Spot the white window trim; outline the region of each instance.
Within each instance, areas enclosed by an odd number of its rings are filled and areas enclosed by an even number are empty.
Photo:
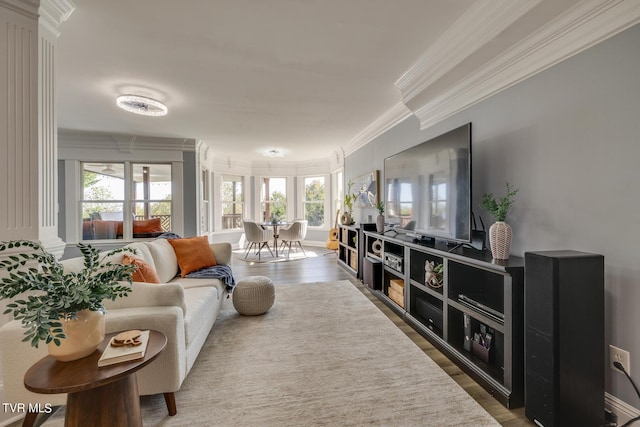
[[[82,236],[82,202],[84,198],[84,185],[82,163],[103,162],[105,160],[65,160],[65,214],[66,240],[68,244],[76,244],[83,241]],[[111,163],[125,163],[125,182],[131,183],[131,164],[147,163],[152,164],[170,164],[172,169],[172,232],[180,235],[184,235],[184,202],[182,194],[183,180],[183,162],[171,161],[150,161],[141,160],[115,161]],[[96,245],[105,243],[106,244],[130,242],[143,240],[144,239],[125,239],[97,240],[86,241]],[[131,207],[125,198],[122,215],[131,215]],[[125,220],[123,233],[126,237],[131,235],[131,226]],[[128,196],[128,201],[132,201],[132,188],[124,189]]]
[[[286,213],[286,221],[291,221],[296,218],[295,189],[295,176],[271,175],[273,176],[255,176],[255,205],[253,210],[254,214],[253,219],[257,222],[262,222],[262,215],[261,206],[264,199],[264,194],[262,194],[262,183],[265,178],[284,178],[286,181]]]
[[[297,177],[298,187],[296,190],[296,196],[297,203],[296,210],[297,214],[294,218],[304,218],[305,212],[305,197],[304,192],[305,186],[304,182],[306,178],[311,178],[320,177],[324,178],[325,193],[324,204],[324,221],[322,225],[318,226],[310,226],[308,228],[322,230],[331,228],[329,225],[330,217],[332,217],[331,211],[331,199],[329,195],[332,193],[331,177],[330,174],[309,174],[307,175],[302,175]]]
[[[209,203],[214,219],[214,228],[209,232],[224,233],[231,233],[243,231],[243,228],[223,229],[222,226],[222,196],[221,189],[224,175],[233,175],[242,177],[243,205],[243,219],[247,218],[247,213],[250,212],[250,177],[240,172],[227,171],[223,173],[213,173],[213,199]]]

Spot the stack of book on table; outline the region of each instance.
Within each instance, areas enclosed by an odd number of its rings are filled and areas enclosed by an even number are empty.
[[[119,334],[111,338],[110,342],[105,349],[98,362],[98,366],[101,367],[140,359],[144,357],[149,338],[149,330],[143,331],[128,331],[127,333]],[[118,337],[128,334],[127,339],[124,341]],[[132,336],[137,335],[136,338]]]

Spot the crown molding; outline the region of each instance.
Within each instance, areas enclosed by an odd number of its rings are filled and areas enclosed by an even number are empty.
[[[40,17],[39,22],[47,28],[55,37],[59,37],[60,34],[59,27],[62,23],[66,21],[76,8],[76,6],[69,0],[42,0],[40,4],[39,11]]]
[[[354,152],[368,143],[378,136],[410,117],[412,113],[407,107],[407,106],[400,102],[387,111],[375,121],[369,125],[349,141],[343,148],[344,153],[344,157]]]
[[[0,7],[4,7],[15,12],[33,19],[38,19],[38,14],[39,0],[0,0]]]
[[[496,37],[543,0],[477,0],[438,39],[418,60],[414,65],[395,82],[395,86],[401,91],[403,102],[407,103],[477,50]]]
[[[316,174],[328,174],[330,170],[330,159],[318,159],[303,161],[271,160],[244,161],[232,159],[228,156],[225,158],[221,157],[215,157],[210,161],[205,162],[214,172],[224,174],[224,173],[243,174],[257,176],[273,176],[277,175],[288,176],[300,176]]]
[[[421,129],[425,129],[470,106],[499,92],[607,39],[640,22],[640,1],[611,0],[603,2],[582,1],[497,57],[489,63],[480,68],[439,96],[432,98],[414,111],[420,122]]]
[[[81,149],[110,149],[114,148],[121,153],[132,153],[138,150],[171,151],[196,151],[196,139],[141,136],[80,131],[61,129],[58,132],[58,144],[60,148]]]

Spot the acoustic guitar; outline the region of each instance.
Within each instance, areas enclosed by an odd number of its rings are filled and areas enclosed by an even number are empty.
[[[329,233],[329,237],[326,242],[326,248],[332,250],[338,250],[339,245],[338,236],[339,232],[338,227],[338,219],[340,211],[339,208],[336,214],[336,215],[334,228],[330,229]]]

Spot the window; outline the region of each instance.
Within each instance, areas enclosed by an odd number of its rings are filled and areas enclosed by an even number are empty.
[[[134,221],[133,226],[133,237],[153,237],[171,229],[172,208],[171,179],[171,165],[165,164],[132,164],[133,187],[134,191],[133,202]]]
[[[287,205],[286,200],[286,178],[263,178],[261,191],[262,201],[261,205],[262,213],[262,221],[267,222],[275,219],[282,220],[286,220],[286,209]]]
[[[308,220],[308,226],[320,226],[324,225],[325,211],[324,213],[325,199],[325,181],[324,177],[304,177],[304,218]]]
[[[109,164],[89,163],[82,163],[83,197],[81,202],[82,220],[82,240],[121,239],[134,237],[153,237],[171,229],[171,165],[161,164],[133,164],[126,162]]]
[[[209,183],[209,171],[202,168],[200,178],[200,219],[201,233],[204,234],[209,231],[209,202],[210,198]]]
[[[222,229],[237,229],[241,228],[241,221],[243,217],[244,209],[244,201],[243,180],[243,176],[223,175],[222,178],[221,195],[222,207]]]
[[[82,170],[83,186],[83,199],[81,203],[82,215],[82,240],[107,239],[123,239],[123,215],[125,198],[124,163],[110,164],[93,164],[85,163]]]

